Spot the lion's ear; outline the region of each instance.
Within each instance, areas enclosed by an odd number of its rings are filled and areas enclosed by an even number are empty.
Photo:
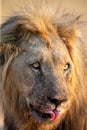
[[[12,54],[12,51],[14,51],[13,47],[14,48],[22,46],[20,45],[22,44],[28,40],[30,36],[30,32],[29,29],[27,29],[25,25],[26,25],[26,21],[28,23],[26,19],[22,16],[14,16],[10,18],[8,20],[2,24],[1,25],[0,30],[1,34],[0,39],[0,64],[2,64],[4,62],[5,56],[3,56],[7,54],[4,54],[8,51],[9,51],[8,53],[10,54],[9,52],[11,52]]]
[[[57,31],[61,39],[66,42],[72,40],[76,37],[78,37],[80,33],[77,31],[77,28],[79,21],[80,16],[76,17],[75,17],[71,15],[68,14],[63,16],[62,17],[58,22],[57,27]]]
[[[21,40],[23,39],[26,34],[30,34],[26,32],[28,31],[28,32],[30,31],[26,29],[25,24],[26,26],[26,22],[27,20],[22,16],[14,16],[10,18],[9,18],[6,22],[2,24],[0,30],[1,30],[1,34],[0,43],[6,43],[17,44],[21,44]]]

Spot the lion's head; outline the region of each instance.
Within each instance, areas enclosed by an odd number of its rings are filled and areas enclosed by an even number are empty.
[[[77,130],[80,126],[79,123],[77,128],[73,117],[77,119],[77,123],[84,120],[83,118],[86,108],[86,95],[85,90],[86,81],[85,83],[86,77],[84,59],[84,47],[81,43],[81,37],[79,32],[77,28],[79,22],[78,19],[80,18],[67,14],[62,15],[59,17],[57,17],[55,12],[49,15],[43,12],[36,12],[32,8],[29,14],[23,15],[19,15],[9,18],[6,22],[2,24],[1,29],[1,41],[0,46],[1,58],[0,62],[3,66],[3,98],[5,117],[5,124],[6,130],[20,130],[51,129],[55,127],[65,130],[70,130],[71,126],[73,130]],[[66,127],[70,121],[69,127]],[[80,121],[80,116],[82,117],[81,119]]]

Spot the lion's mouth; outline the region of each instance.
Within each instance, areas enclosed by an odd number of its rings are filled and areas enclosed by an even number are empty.
[[[56,121],[59,117],[61,113],[62,112],[56,109],[52,110],[46,110],[40,111],[31,105],[32,110],[41,118],[46,119],[51,119],[52,121]]]

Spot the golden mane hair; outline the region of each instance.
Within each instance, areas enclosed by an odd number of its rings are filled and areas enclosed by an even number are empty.
[[[87,53],[87,47],[86,43],[83,42],[83,40],[82,36],[80,32],[80,24],[82,24],[80,20],[80,16],[75,16],[71,14],[67,13],[63,13],[58,9],[56,1],[55,2],[48,0],[42,0],[44,1],[36,0],[33,0],[29,1],[29,8],[26,8],[23,12],[11,17],[4,22],[1,26],[0,31],[1,29],[0,48],[0,52],[3,56],[4,50],[8,49],[7,50],[4,60],[5,60],[5,57],[8,61],[8,57],[10,57],[6,54],[11,55],[14,50],[21,47],[18,45],[21,44],[21,41],[27,41],[30,35],[30,33],[33,33],[38,35],[45,41],[47,41],[48,46],[51,47],[50,36],[51,38],[51,32],[55,34],[56,38],[59,34],[59,36],[67,48],[70,56],[74,65],[74,71],[72,75],[72,80],[70,81],[70,85],[69,89],[71,96],[71,103],[72,101],[70,108],[67,113],[67,114],[58,125],[57,128],[53,128],[56,130],[87,130]],[[0,63],[3,63],[1,58]]]

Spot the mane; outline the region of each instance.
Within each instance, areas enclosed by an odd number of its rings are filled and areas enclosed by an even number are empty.
[[[45,40],[50,39],[46,37],[50,34],[48,33],[51,32],[55,33],[55,35],[59,35],[58,34],[63,38],[67,36],[67,38],[71,38],[76,35],[76,33],[77,33],[75,29],[73,31],[73,28],[75,28],[77,23],[78,23],[79,16],[75,16],[68,13],[62,13],[61,9],[60,11],[58,5],[58,1],[56,0],[54,2],[47,0],[45,0],[41,2],[40,0],[35,0],[37,1],[31,0],[33,1],[29,1],[29,7],[27,7],[21,11],[16,13],[18,14],[16,15],[11,17],[6,20],[7,22],[1,25],[2,33],[2,39],[4,39],[3,37],[7,38],[7,41],[2,41],[4,42],[8,42],[9,38],[9,36],[14,37],[14,39],[11,39],[10,42],[14,42],[15,40],[14,34],[18,32],[18,31],[22,31],[26,34],[28,34],[27,31],[29,31],[33,33],[37,33],[43,37],[45,38],[47,39]],[[6,31],[10,31],[7,35],[7,33],[5,34]],[[6,23],[7,27],[3,29]],[[23,28],[24,29],[26,29],[26,32],[23,31]],[[54,30],[57,29],[58,33]],[[10,28],[11,28],[11,30],[7,30]],[[14,31],[15,27],[17,29]],[[66,25],[66,28],[62,28],[65,27]],[[27,36],[23,38],[25,38],[28,36],[24,35]],[[69,33],[68,31],[69,29]],[[20,28],[17,28],[18,27]],[[10,35],[9,34],[10,32]],[[71,37],[70,36],[71,34]]]
[[[61,123],[61,124],[58,128],[61,130],[64,128],[66,130],[70,130],[70,128],[71,126],[73,130],[77,123],[75,120],[79,119],[79,123],[83,123],[86,128],[85,124],[87,119],[84,116],[84,112],[86,116],[87,114],[87,82],[87,57],[86,55],[87,51],[85,45],[85,44],[78,28],[79,28],[80,24],[79,16],[76,16],[68,14],[63,13],[58,9],[57,4],[55,4],[57,1],[53,3],[51,0],[50,2],[45,0],[44,1],[36,0],[37,1],[34,0],[30,1],[29,2],[29,6],[28,10],[27,7],[23,12],[18,14],[15,16],[13,16],[7,20],[7,22],[2,24],[1,28],[2,30],[1,39],[1,43],[0,43],[2,46],[2,43],[7,44],[7,43],[14,44],[16,45],[20,43],[21,45],[21,41],[27,40],[28,37],[29,39],[30,33],[34,33],[41,36],[44,40],[48,41],[49,46],[50,44],[50,34],[52,31],[55,35],[55,36],[59,35],[59,36],[66,46],[70,55],[71,58],[74,65],[74,70],[71,81],[69,91],[70,89],[72,103],[71,107],[68,111],[67,114]],[[83,121],[84,122],[80,122],[80,121],[80,117],[84,117],[81,121]],[[6,23],[7,25],[5,28]]]

